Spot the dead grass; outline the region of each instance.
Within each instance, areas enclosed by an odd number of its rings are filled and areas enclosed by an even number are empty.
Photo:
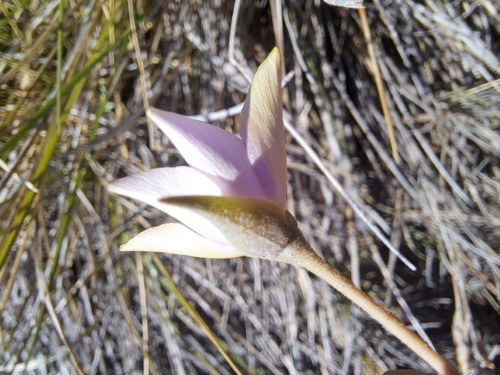
[[[405,268],[371,233],[291,136],[287,148],[289,167],[289,208],[314,248],[407,323],[428,336],[438,350],[466,372],[487,373],[483,368],[499,363],[499,349],[500,235],[500,58],[500,7],[495,1],[412,0],[368,3],[366,11],[371,40],[365,39],[367,25],[357,11],[333,8],[319,1],[285,1],[281,10],[277,2],[242,2],[235,29],[233,62],[228,53],[233,2],[209,1],[118,2],[24,3],[8,0],[0,4],[0,198],[0,373],[77,373],[230,374],[232,370],[178,297],[167,273],[220,339],[244,374],[379,374],[388,368],[409,367],[425,370],[427,366],[329,288],[302,270],[253,259],[216,261],[161,255],[162,266],[148,254],[121,254],[117,247],[138,231],[166,220],[163,214],[136,202],[108,195],[106,186],[112,179],[154,167],[184,164],[176,150],[158,130],[146,126],[144,104],[184,114],[209,114],[241,103],[252,73],[275,44],[283,43],[286,71],[294,74],[284,90],[285,117],[320,156],[330,172],[365,213],[418,268],[416,273]],[[214,121],[229,130],[236,128],[235,116]],[[395,143],[391,143],[386,119],[392,119]],[[384,115],[380,102],[385,98],[388,110]],[[377,63],[382,85],[376,86]]]

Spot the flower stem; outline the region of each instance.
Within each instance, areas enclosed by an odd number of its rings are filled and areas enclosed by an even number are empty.
[[[440,374],[447,375],[461,375],[458,371],[440,355],[437,353],[415,333],[409,329],[400,321],[378,304],[370,297],[353,284],[350,280],[341,274],[315,253],[303,238],[299,238],[288,245],[279,255],[276,260],[290,264],[303,267],[324,280],[362,309],[370,316],[382,325],[387,331],[395,336],[412,350]]]

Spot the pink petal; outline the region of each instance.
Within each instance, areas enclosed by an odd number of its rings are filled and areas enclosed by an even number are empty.
[[[269,199],[280,207],[285,208],[287,178],[284,133],[282,115],[282,103],[281,82],[282,78],[281,57],[279,50],[275,48],[260,66],[254,78],[243,108],[240,119],[241,137],[246,146],[250,162]]]
[[[221,188],[213,181],[208,177],[194,169],[187,167],[177,167],[175,168],[159,168],[137,174],[116,180],[111,183],[108,188],[110,192],[118,194],[135,199],[157,208],[172,216],[203,236],[222,242],[228,242],[219,230],[207,220],[189,210],[171,206],[159,200],[171,197],[197,195],[221,196]]]
[[[201,236],[181,224],[175,223],[170,223],[150,228],[140,233],[120,248],[123,251],[146,251],[159,252],[197,257],[221,259],[239,257],[244,255],[227,243],[221,243]]]
[[[190,166],[203,172],[219,181],[224,195],[265,197],[265,194],[249,163],[245,147],[241,139],[225,130],[177,114],[150,108],[147,113],[149,117],[171,140]]]

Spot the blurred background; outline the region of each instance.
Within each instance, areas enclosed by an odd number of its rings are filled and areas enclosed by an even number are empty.
[[[159,129],[149,128],[143,113],[148,106],[188,115],[211,114],[212,124],[237,133],[238,115],[219,111],[241,104],[254,71],[276,44],[282,49],[289,80],[283,91],[284,116],[318,155],[342,188],[417,268],[415,273],[396,259],[357,216],[297,141],[287,132],[287,154],[289,173],[288,208],[297,218],[307,239],[317,252],[408,325],[431,341],[436,349],[465,373],[494,374],[493,365],[500,366],[500,258],[498,252],[500,240],[500,4],[494,0],[368,0],[364,10],[333,7],[319,0],[225,1],[221,0],[107,1],[37,1],[3,0],[0,7],[0,373],[59,374],[230,374],[234,372],[181,298],[187,300],[219,338],[221,345],[244,374],[380,374],[389,369],[410,368],[428,371],[428,366],[330,287],[301,269],[257,259],[209,260],[161,254],[119,253],[119,246],[143,229],[171,220],[161,212],[128,199],[110,195],[105,188],[114,179],[155,167],[185,165],[181,156]]]

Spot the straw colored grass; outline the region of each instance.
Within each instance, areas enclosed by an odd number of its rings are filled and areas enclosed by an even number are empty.
[[[119,245],[141,230],[170,220],[162,213],[131,200],[109,195],[105,187],[113,179],[155,167],[185,164],[165,135],[147,123],[143,113],[147,105],[187,115],[207,114],[215,125],[237,132],[237,110],[222,112],[243,102],[249,78],[275,44],[282,46],[288,82],[284,90],[284,115],[350,197],[417,269],[411,272],[376,238],[295,138],[287,134],[289,177],[288,205],[310,243],[318,253],[427,339],[464,373],[487,374],[500,364],[500,259],[497,248],[500,241],[500,6],[494,1],[397,0],[368,2],[366,10],[337,9],[317,0],[242,2],[235,17],[233,2],[192,0],[188,1],[26,2],[7,0],[0,3],[0,309],[0,373],[71,373],[232,374],[231,362],[244,374],[377,374],[396,368],[428,369],[425,364],[325,284],[303,270],[255,259],[209,260],[163,255],[119,253]]]

